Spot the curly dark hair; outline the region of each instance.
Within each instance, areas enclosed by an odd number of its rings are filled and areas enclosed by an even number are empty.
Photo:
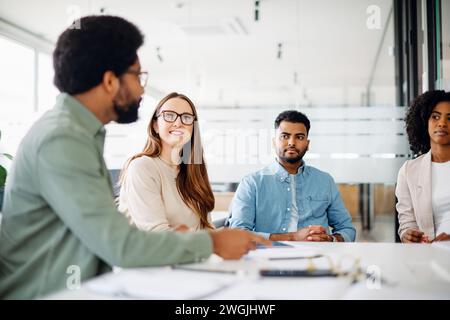
[[[62,92],[73,94],[82,93],[100,84],[106,71],[112,71],[119,78],[130,66],[136,62],[138,48],[143,44],[144,38],[141,32],[135,25],[120,17],[102,15],[100,16],[87,16],[80,18],[79,23],[80,28],[70,27],[59,36],[53,53],[54,79],[55,86]]]
[[[274,124],[276,129],[279,127],[281,122],[285,121],[293,123],[303,123],[305,126],[307,130],[307,134],[309,134],[310,126],[310,122],[306,115],[298,111],[294,110],[286,110],[288,111],[284,111],[278,115],[276,119]]]
[[[426,92],[419,96],[413,101],[406,114],[406,130],[408,137],[410,148],[416,156],[426,153],[430,150],[430,137],[428,131],[428,121],[433,110],[436,105],[441,102],[446,101],[450,102],[450,92],[446,92],[442,90],[435,90]]]

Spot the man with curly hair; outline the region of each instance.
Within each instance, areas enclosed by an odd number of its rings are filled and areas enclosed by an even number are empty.
[[[403,243],[430,243],[428,242],[450,240],[450,127],[450,92],[437,90],[427,92],[416,98],[407,112],[406,119],[406,129],[411,150],[416,158],[412,160],[408,160],[401,168],[398,175],[396,193],[398,200],[396,207],[398,212],[399,226],[398,233]]]

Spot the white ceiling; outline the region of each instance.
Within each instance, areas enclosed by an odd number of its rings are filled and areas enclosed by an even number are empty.
[[[139,53],[143,67],[150,72],[148,92],[158,98],[163,94],[172,91],[179,91],[191,96],[199,107],[272,106],[293,107],[299,105],[358,105],[369,80],[369,76],[382,35],[384,25],[392,4],[390,0],[260,0],[260,21],[254,21],[254,0],[130,0],[126,1],[112,0],[0,0],[0,17],[51,40],[56,41],[58,35],[78,12],[82,15],[98,13],[103,6],[106,13],[123,16],[138,25],[146,37],[145,45]],[[395,99],[394,74],[394,58],[391,53],[393,42],[393,29],[391,20],[378,63],[374,80],[374,103],[382,105],[393,104]],[[378,5],[381,15],[381,29],[369,30],[365,24],[370,15],[366,10],[371,5]],[[282,42],[282,58],[277,60],[277,44]],[[164,62],[159,61],[155,54],[158,46]],[[297,83],[293,80],[297,72]]]

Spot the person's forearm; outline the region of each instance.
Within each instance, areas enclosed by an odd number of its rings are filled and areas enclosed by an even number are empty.
[[[332,229],[332,233],[333,235],[338,234],[344,243],[345,242],[354,242],[356,237],[356,229],[352,226],[347,226],[349,227],[337,228],[339,229],[334,228]]]

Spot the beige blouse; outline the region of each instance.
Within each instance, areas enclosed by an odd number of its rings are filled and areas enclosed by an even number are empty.
[[[157,231],[170,230],[180,224],[183,224],[189,227],[192,232],[200,229],[200,220],[196,214],[184,203],[176,187],[176,179],[178,172],[178,168],[169,165],[158,157],[153,158],[146,156],[142,156],[131,161],[127,170],[126,176],[121,188],[119,198],[119,210],[127,216],[132,224],[136,225],[139,229],[147,231]],[[207,219],[211,221],[210,214]]]

